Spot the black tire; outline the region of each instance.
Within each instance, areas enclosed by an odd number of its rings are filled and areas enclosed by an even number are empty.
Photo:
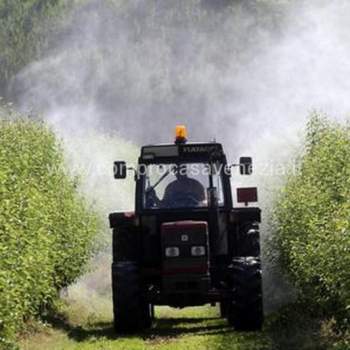
[[[239,230],[238,249],[237,256],[244,257],[260,257],[260,236],[259,227],[258,223],[254,223],[250,222],[245,224],[241,226]]]
[[[141,282],[137,265],[133,262],[121,262],[112,265],[112,283],[113,301],[114,327],[117,332],[135,332],[151,326],[152,322],[150,305],[146,302],[144,293]]]
[[[261,330],[263,323],[263,307],[262,288],[261,265],[260,260],[252,257],[241,257],[237,258],[234,258],[231,266],[233,293],[232,300],[229,306],[228,315],[229,324],[237,330],[246,331],[252,331]]]

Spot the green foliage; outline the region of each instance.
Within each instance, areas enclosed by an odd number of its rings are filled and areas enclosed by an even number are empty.
[[[20,329],[24,320],[37,315],[56,298],[59,289],[71,283],[83,272],[84,264],[91,255],[94,236],[99,226],[98,218],[77,191],[77,180],[69,176],[65,169],[62,151],[53,133],[42,123],[24,119],[16,119],[0,119],[0,278],[0,346],[7,339],[13,339],[15,332]]]
[[[350,126],[332,122],[322,116],[314,114],[308,123],[305,150],[299,161],[300,170],[298,174],[291,174],[276,205],[275,213],[276,229],[274,240],[280,252],[280,261],[282,266],[289,274],[300,292],[300,296],[313,310],[317,309],[342,319],[349,319],[350,305],[350,158]]]
[[[0,57],[0,87],[4,87],[11,77],[27,64],[38,58],[48,47],[50,38],[59,26],[59,21],[56,21],[63,12],[64,7],[66,6],[64,0],[0,0],[0,48],[1,52]]]

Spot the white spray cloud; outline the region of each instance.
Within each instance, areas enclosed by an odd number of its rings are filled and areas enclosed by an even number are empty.
[[[87,1],[75,11],[63,34],[59,36],[46,58],[27,67],[15,80],[12,89],[24,106],[34,105],[43,111],[54,124],[75,131],[92,127],[116,130],[135,142],[162,142],[171,140],[173,127],[176,122],[186,122],[194,139],[207,140],[214,137],[229,144],[231,155],[254,148],[274,134],[282,138],[294,134],[312,108],[318,108],[337,116],[348,113],[350,103],[346,94],[349,89],[350,64],[346,57],[349,50],[349,25],[350,5],[345,1],[298,1],[294,2],[268,1],[222,1],[216,6],[209,6],[213,1],[106,1]]]

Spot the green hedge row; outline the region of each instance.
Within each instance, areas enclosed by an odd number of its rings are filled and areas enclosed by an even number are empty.
[[[50,39],[60,26],[59,18],[65,13],[64,9],[69,6],[69,2],[62,0],[0,0],[0,49],[1,53],[0,66],[0,89],[5,87],[11,77],[26,65],[39,58],[42,54],[50,45]]]
[[[274,240],[280,252],[280,259],[281,265],[289,274],[300,292],[300,297],[313,311],[317,310],[340,319],[350,321],[350,166],[350,125],[330,121],[325,116],[313,115],[308,124],[304,154],[298,159],[300,171],[296,174],[290,174],[280,197],[277,201],[275,209],[276,229],[274,236]]]
[[[25,320],[39,315],[41,310],[55,299],[59,289],[73,282],[83,271],[84,265],[92,253],[94,238],[100,224],[96,215],[77,191],[77,179],[71,177],[65,169],[62,150],[52,131],[42,123],[23,119],[9,120],[0,117],[0,285],[0,348],[13,339]]]

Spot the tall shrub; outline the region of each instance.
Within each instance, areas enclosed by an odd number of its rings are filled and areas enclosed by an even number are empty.
[[[72,282],[82,273],[85,263],[91,254],[95,234],[100,224],[96,215],[78,192],[76,179],[71,177],[65,169],[62,151],[52,131],[42,123],[28,120],[8,120],[0,119],[0,285],[0,344],[12,339],[26,318],[38,315],[43,305],[50,304],[57,295],[58,290]]]
[[[279,249],[281,265],[287,271],[298,288],[302,299],[307,300],[309,305],[332,315],[349,318],[350,304],[350,155],[350,125],[333,122],[320,115],[313,115],[308,124],[304,153],[299,159],[300,173],[289,176],[282,193],[276,204],[275,214],[276,228],[274,239]]]

